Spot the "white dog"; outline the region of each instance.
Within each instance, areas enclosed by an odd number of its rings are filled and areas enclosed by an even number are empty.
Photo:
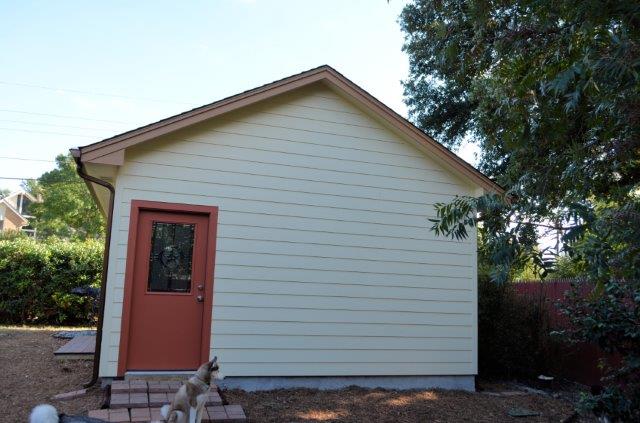
[[[216,378],[219,369],[216,356],[209,362],[202,364],[196,372],[177,392],[171,405],[166,405],[161,408],[161,413],[168,423],[201,423],[204,408],[212,379]]]
[[[35,407],[30,414],[30,423],[104,423],[104,420],[82,416],[71,416],[63,414],[59,414],[53,405],[43,404]]]

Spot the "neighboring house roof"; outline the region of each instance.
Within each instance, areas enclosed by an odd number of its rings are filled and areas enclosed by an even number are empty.
[[[15,209],[10,201],[7,200],[8,196],[6,197],[0,198],[0,205],[3,205],[5,209],[15,215],[21,223],[24,226],[28,224],[28,220]]]
[[[503,193],[503,188],[428,135],[331,67],[325,65],[244,92],[182,113],[83,147],[79,147],[79,155],[82,162],[113,165],[123,165],[125,149],[158,137],[270,98],[314,83],[321,82],[354,100],[412,141],[419,147],[429,152],[456,171],[487,191]]]
[[[38,199],[31,194],[27,191],[23,189],[19,189],[8,194],[0,198],[6,199],[8,200],[18,196],[18,195],[22,195],[26,197],[32,202],[38,202]],[[17,205],[17,202],[13,202],[16,203]]]

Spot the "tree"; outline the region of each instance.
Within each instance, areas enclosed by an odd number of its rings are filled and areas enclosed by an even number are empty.
[[[56,158],[56,169],[42,174],[37,181],[27,183],[27,189],[33,194],[42,198],[42,203],[35,203],[30,206],[30,212],[34,217],[30,223],[38,230],[39,236],[57,236],[65,238],[75,238],[79,239],[98,238],[104,236],[104,221],[103,217],[97,208],[83,180],[77,175],[75,162],[71,156],[59,155]]]
[[[550,226],[562,232],[567,254],[583,266],[586,275],[597,282],[593,295],[583,300],[576,299],[574,311],[595,308],[598,314],[576,313],[570,334],[577,340],[596,340],[604,349],[623,354],[623,371],[616,373],[620,384],[587,401],[620,418],[637,417],[640,409],[640,203],[638,196],[640,176],[640,3],[633,1],[588,1],[548,0],[536,1],[416,0],[404,8],[399,21],[406,37],[404,48],[410,58],[410,75],[404,86],[411,118],[424,130],[433,134],[452,149],[469,140],[481,146],[480,169],[507,189],[506,197],[457,198],[453,203],[438,205],[433,227],[437,233],[455,237],[466,237],[466,225],[483,225],[483,248],[491,263],[491,277],[497,282],[505,282],[513,267],[531,261],[544,272],[547,267],[537,246],[535,227]]]

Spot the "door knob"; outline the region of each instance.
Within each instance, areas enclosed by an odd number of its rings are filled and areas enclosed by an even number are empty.
[[[196,298],[197,302],[204,302],[204,296],[202,295],[198,295]]]

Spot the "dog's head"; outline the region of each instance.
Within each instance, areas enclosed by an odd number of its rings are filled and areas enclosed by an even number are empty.
[[[204,382],[210,386],[212,379],[216,378],[219,368],[217,361],[217,356],[212,359],[212,360],[201,365],[198,369],[196,373],[196,377]]]

